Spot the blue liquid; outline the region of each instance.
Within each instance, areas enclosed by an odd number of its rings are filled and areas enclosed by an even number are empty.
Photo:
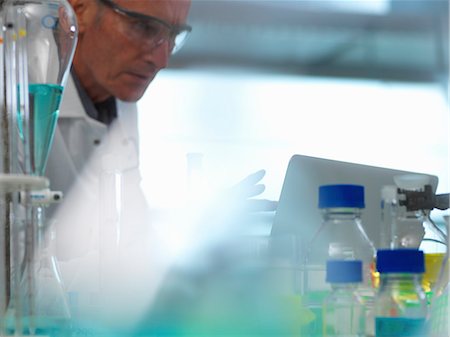
[[[32,173],[38,175],[44,175],[45,170],[49,153],[52,143],[55,129],[57,121],[63,88],[62,86],[53,84],[29,84],[30,130],[30,135],[29,144],[30,142],[31,167]],[[24,136],[22,125],[19,126],[22,138]],[[19,125],[23,117],[19,113]]]
[[[415,318],[393,317],[376,317],[376,327],[375,325],[376,333],[375,332],[376,337],[425,337],[429,335],[426,332],[426,323],[425,318]]]

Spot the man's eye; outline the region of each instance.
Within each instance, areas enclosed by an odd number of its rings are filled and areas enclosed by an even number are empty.
[[[133,26],[135,26],[133,28],[140,33],[145,35],[148,36],[155,36],[159,34],[161,30],[161,27],[153,23],[148,22],[144,21],[136,21]]]

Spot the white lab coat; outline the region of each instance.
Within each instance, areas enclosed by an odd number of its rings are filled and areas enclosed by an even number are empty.
[[[49,156],[46,172],[46,176],[50,179],[51,188],[55,190],[60,190],[67,194],[69,189],[80,177],[81,172],[94,151],[99,148],[108,130],[107,126],[91,118],[85,111],[72,78],[73,77],[69,77],[64,93],[61,104],[58,125],[55,132],[52,149]],[[122,145],[120,151],[125,151],[128,158],[134,166],[138,167],[138,142],[139,144],[137,121],[137,109],[135,103],[126,103],[117,99],[118,121],[120,124],[121,134],[117,133],[121,139],[117,139],[117,143]]]
[[[61,191],[65,194],[63,205],[50,210],[50,218],[58,220],[57,233],[59,238],[58,243],[62,242],[65,252],[59,252],[59,259],[70,258],[95,247],[85,247],[82,243],[76,247],[79,252],[69,252],[63,238],[71,232],[66,219],[75,219],[83,214],[70,214],[75,204],[80,206],[80,212],[91,212],[88,217],[102,221],[106,216],[115,218],[107,221],[118,221],[116,217],[127,215],[123,202],[127,202],[127,197],[133,196],[133,208],[137,203],[143,213],[145,206],[145,199],[140,187],[139,156],[138,148],[139,144],[137,121],[137,109],[135,103],[128,103],[117,100],[118,119],[109,127],[91,118],[85,111],[72,78],[70,77],[66,86],[60,109],[60,114],[47,166],[46,175],[49,179],[51,189]],[[93,231],[94,226],[86,226],[85,230]],[[120,186],[103,186],[116,184],[120,179]],[[77,224],[78,232],[82,229],[80,224]],[[120,208],[120,216],[117,212],[114,208]],[[63,216],[65,221],[59,221]],[[96,235],[89,235],[90,239]],[[99,193],[101,188],[105,189]]]
[[[50,188],[65,192],[64,200],[50,216],[56,233],[56,256],[60,262],[62,277],[68,292],[78,296],[77,302],[86,317],[98,311],[95,307],[99,305],[107,309],[99,311],[109,319],[113,316],[129,315],[129,322],[134,321],[140,315],[126,306],[122,309],[116,303],[131,300],[137,302],[132,306],[142,313],[149,304],[151,295],[157,287],[151,285],[163,277],[155,260],[159,254],[155,252],[155,238],[151,233],[150,217],[145,198],[140,188],[137,116],[136,104],[117,101],[118,120],[109,127],[89,117],[83,107],[71,77],[66,86],[60,109],[60,114],[53,145],[48,161],[46,175],[50,180]],[[133,282],[136,292],[130,293],[129,288]],[[111,305],[105,303],[106,297]],[[121,318],[121,323],[128,322]]]

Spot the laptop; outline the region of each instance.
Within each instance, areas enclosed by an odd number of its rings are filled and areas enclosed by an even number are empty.
[[[271,236],[282,235],[293,235],[297,237],[304,243],[310,240],[322,222],[321,212],[318,208],[318,186],[329,184],[350,184],[363,185],[365,189],[365,208],[362,213],[362,222],[367,234],[377,248],[380,240],[381,208],[381,190],[384,185],[394,185],[394,176],[404,174],[425,174],[417,172],[405,171],[333,160],[300,155],[294,155],[289,162],[281,191],[280,197],[271,232]],[[437,176],[430,175],[432,188],[435,192],[439,181]]]

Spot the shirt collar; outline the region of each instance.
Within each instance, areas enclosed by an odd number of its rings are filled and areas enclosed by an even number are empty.
[[[109,125],[117,116],[117,107],[115,98],[111,97],[104,101],[95,104],[84,89],[72,66],[71,73],[72,77],[79,96],[85,111],[88,116],[104,124]]]

